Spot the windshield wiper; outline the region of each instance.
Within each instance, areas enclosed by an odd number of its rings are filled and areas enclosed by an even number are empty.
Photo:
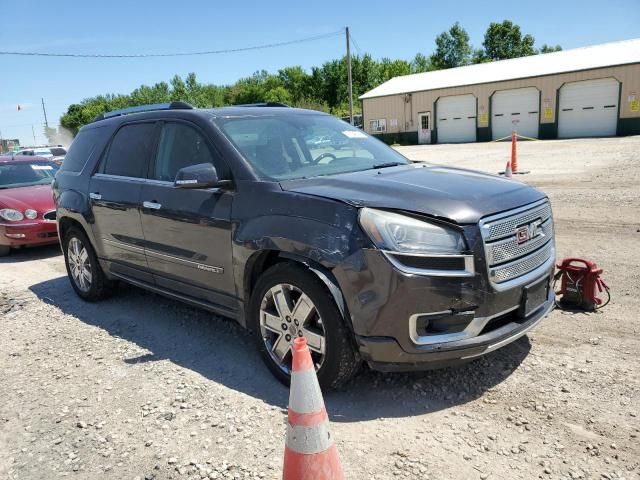
[[[403,165],[403,163],[399,162],[388,162],[386,163],[376,164],[371,167],[373,169],[378,169]]]

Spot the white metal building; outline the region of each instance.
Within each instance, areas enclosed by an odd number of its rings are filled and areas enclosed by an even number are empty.
[[[640,39],[635,39],[563,51],[393,78],[361,96],[365,130],[389,142],[410,143],[449,143],[483,141],[505,137],[515,130],[522,135],[534,138],[562,138],[640,134]]]

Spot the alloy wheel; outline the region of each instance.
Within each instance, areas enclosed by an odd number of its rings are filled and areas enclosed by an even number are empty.
[[[87,250],[81,241],[76,237],[72,237],[68,244],[67,255],[71,276],[76,286],[83,292],[87,292],[90,290],[93,278],[92,273],[91,264]]]
[[[305,337],[317,371],[322,366],[326,353],[326,334],[324,325],[316,307],[307,294],[297,287],[287,284],[277,284],[269,289],[263,296],[260,308],[260,325],[261,335],[265,346],[270,356],[283,372],[290,374],[291,368],[291,348],[296,337]]]

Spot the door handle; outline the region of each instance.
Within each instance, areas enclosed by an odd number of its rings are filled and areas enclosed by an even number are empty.
[[[156,202],[146,201],[143,202],[143,207],[146,208],[157,210],[161,208],[161,204]]]
[[[102,198],[101,194],[100,194],[97,192],[91,192],[89,195],[90,199],[97,200],[101,200]]]

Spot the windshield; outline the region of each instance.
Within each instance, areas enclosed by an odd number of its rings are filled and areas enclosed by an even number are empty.
[[[223,132],[242,154],[261,178],[272,180],[284,180],[305,178],[351,172],[408,163],[407,159],[383,143],[352,126],[334,117],[323,115],[295,115],[223,118],[214,119]]]
[[[38,185],[50,184],[59,168],[55,163],[46,161],[21,161],[10,163],[0,163],[0,189],[23,187]]]

